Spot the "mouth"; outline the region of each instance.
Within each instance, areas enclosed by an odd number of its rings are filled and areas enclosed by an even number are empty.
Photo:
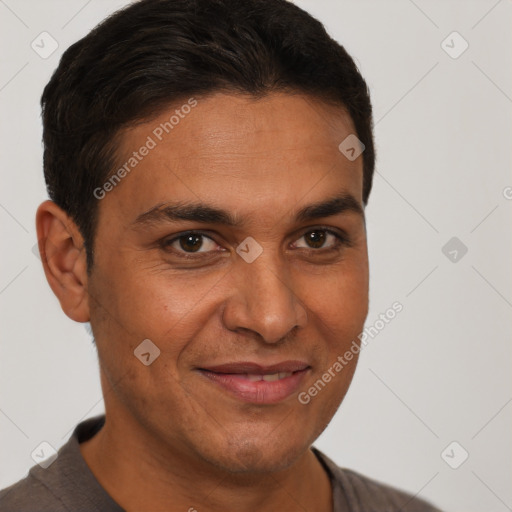
[[[308,364],[300,361],[284,361],[280,363],[265,366],[250,362],[231,363],[196,369],[218,389],[244,402],[259,404],[274,404],[284,400],[296,392],[299,388],[304,378],[311,368]]]

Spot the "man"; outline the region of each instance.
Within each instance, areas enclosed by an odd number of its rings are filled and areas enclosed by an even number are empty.
[[[319,511],[434,511],[426,502],[338,466],[312,445],[334,416],[350,385],[359,353],[359,338],[368,312],[368,263],[364,209],[371,189],[374,160],[371,106],[366,84],[346,51],[328,36],[320,23],[292,4],[281,0],[142,0],[112,16],[66,51],[42,98],[45,177],[51,199],[38,207],[36,222],[45,274],[65,313],[76,322],[90,322],[98,351],[106,414],[80,423],[55,460],[45,468],[36,466],[24,480],[0,492],[0,511]]]

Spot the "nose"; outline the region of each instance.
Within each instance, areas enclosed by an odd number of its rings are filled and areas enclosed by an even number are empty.
[[[304,327],[307,322],[307,314],[306,309],[294,290],[289,274],[277,262],[271,263],[268,258],[261,257],[249,264],[244,261],[239,261],[236,269],[232,270],[233,292],[225,304],[223,315],[224,325],[230,330],[239,332],[250,331],[258,334],[260,339],[269,344],[275,344],[287,337],[291,331],[298,327]]]

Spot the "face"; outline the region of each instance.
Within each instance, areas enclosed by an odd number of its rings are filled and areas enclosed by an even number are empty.
[[[306,401],[303,396],[349,348],[362,330],[368,309],[368,261],[362,197],[362,157],[350,161],[337,147],[354,129],[349,115],[306,96],[275,93],[258,100],[243,96],[218,93],[188,102],[190,109],[178,104],[155,119],[124,132],[119,153],[119,168],[131,169],[99,199],[99,222],[94,245],[95,261],[88,283],[90,316],[100,358],[107,417],[121,431],[130,422],[164,453],[180,454],[184,458],[237,472],[285,469],[302,455],[328,424],[345,395],[354,372],[357,356]]]

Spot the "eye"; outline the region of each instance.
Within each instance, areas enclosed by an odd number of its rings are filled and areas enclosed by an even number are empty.
[[[164,239],[161,243],[162,248],[167,250],[171,249],[173,252],[190,254],[210,252],[215,250],[218,246],[213,239],[202,233],[192,232],[188,232],[170,239]]]
[[[341,245],[343,244],[348,246],[349,244],[347,237],[327,229],[315,229],[309,231],[303,235],[299,240],[304,239],[306,245],[299,245],[297,242],[293,245],[297,248],[316,249],[336,250]]]

